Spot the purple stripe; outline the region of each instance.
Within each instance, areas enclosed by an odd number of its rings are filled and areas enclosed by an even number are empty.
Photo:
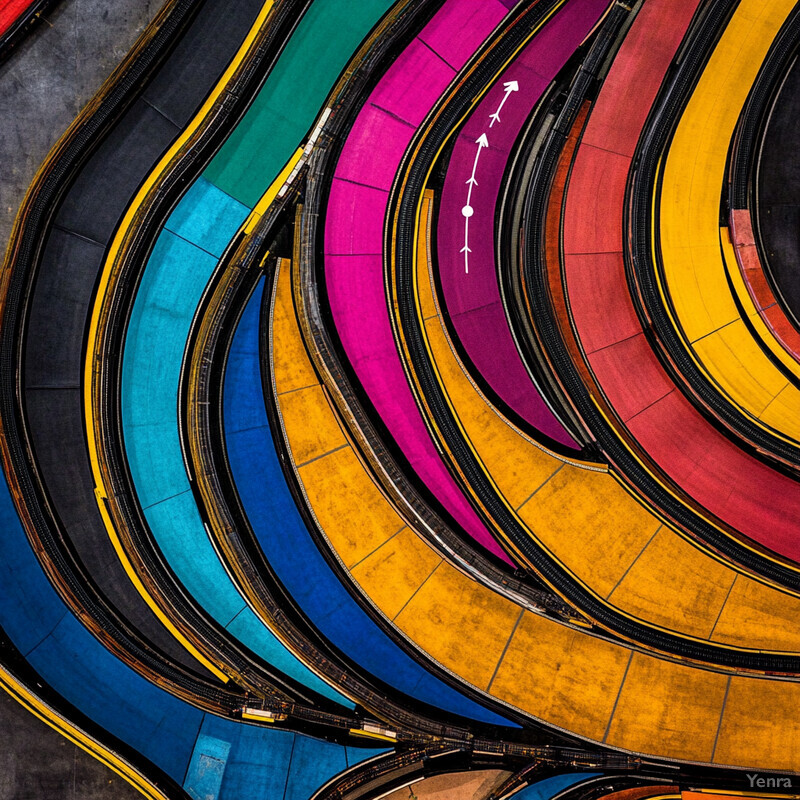
[[[496,555],[508,560],[459,488],[436,450],[411,392],[394,341],[385,297],[382,258],[382,228],[388,197],[384,191],[399,166],[405,146],[438,97],[444,92],[455,74],[503,18],[507,9],[497,0],[448,0],[419,36],[392,65],[363,108],[339,159],[329,200],[325,232],[325,276],[334,321],[348,357],[372,403],[417,474],[469,535]]]
[[[528,45],[489,91],[465,124],[454,147],[442,195],[437,235],[438,263],[445,302],[453,319],[456,332],[472,362],[502,400],[531,425],[562,444],[577,448],[576,444],[552,413],[531,380],[515,346],[501,302],[495,259],[494,219],[502,178],[511,150],[532,110],[545,89],[598,20],[609,4],[609,0],[570,0]],[[475,161],[478,137],[485,132],[490,147],[481,151],[475,176],[478,183],[473,189],[470,201],[473,213],[469,220],[469,275],[465,270],[464,255],[460,252],[465,240],[465,218],[461,212],[466,202],[467,186]],[[509,93],[500,112],[500,120],[490,127],[490,115],[496,111],[506,94],[505,84],[516,80],[520,89]]]

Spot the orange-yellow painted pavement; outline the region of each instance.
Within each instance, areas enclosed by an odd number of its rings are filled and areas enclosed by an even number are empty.
[[[350,443],[340,446],[344,433],[325,394],[319,391],[294,312],[288,262],[283,262],[277,282],[272,331],[274,377],[287,445],[294,456],[294,443],[303,448],[304,464],[296,469],[318,524],[333,551],[350,572],[356,587],[373,605],[375,612],[394,622],[397,634],[408,638],[427,658],[433,659],[471,687],[530,716],[615,747],[702,762],[777,769],[800,768],[795,726],[781,727],[800,687],[793,683],[751,676],[731,678],[729,671],[705,669],[639,651],[523,609],[457,570],[405,524],[370,478]],[[319,424],[318,451],[308,451],[306,437],[287,424],[287,408],[296,401],[306,404],[311,396],[321,401],[314,418]],[[766,748],[755,754],[747,744],[763,733]],[[738,709],[761,702],[760,713],[749,718]],[[698,736],[699,728],[713,732]]]

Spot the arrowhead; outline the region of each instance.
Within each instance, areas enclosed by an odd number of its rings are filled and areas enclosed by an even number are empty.
[[[477,180],[473,177],[470,177],[465,183],[468,185],[477,186],[478,184]]]
[[[475,142],[481,146],[479,147],[488,147],[489,145],[488,139],[485,133],[482,133],[480,137]]]
[[[512,81],[504,83],[504,87],[507,92],[513,92],[519,90],[519,85],[517,81]]]
[[[470,248],[466,245],[459,251],[462,253],[467,252],[465,253],[470,253],[472,252]]]

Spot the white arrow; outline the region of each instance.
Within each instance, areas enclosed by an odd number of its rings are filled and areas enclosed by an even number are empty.
[[[471,176],[466,182],[468,186],[468,191],[466,203],[462,209],[462,214],[465,219],[465,243],[460,252],[465,254],[465,271],[468,275],[468,256],[471,251],[468,245],[469,237],[469,220],[475,211],[471,205],[471,196],[473,187],[477,185],[477,181],[475,177],[479,158],[482,149],[489,146],[488,138],[484,132],[476,141],[478,148],[474,161]]]
[[[491,121],[489,127],[491,128],[495,122],[500,122],[500,112],[511,93],[519,90],[519,84],[515,81],[512,81],[504,83],[505,93],[495,113],[490,116]]]
[[[469,225],[469,221],[467,218],[465,225],[465,242],[464,246],[460,252],[465,254],[465,274],[468,274],[468,254],[472,252],[468,245]]]
[[[465,209],[470,206],[471,195],[473,187],[477,185],[477,181],[475,178],[478,162],[482,149],[489,146],[487,135],[483,132],[476,142],[479,146],[474,161],[471,175],[466,182],[469,187]],[[464,212],[464,216],[468,216],[465,210]]]

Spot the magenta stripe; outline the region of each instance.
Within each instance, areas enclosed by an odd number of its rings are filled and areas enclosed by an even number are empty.
[[[411,392],[393,338],[384,289],[382,261],[382,227],[388,199],[387,189],[416,128],[458,71],[508,12],[500,0],[448,0],[415,40],[391,66],[360,113],[338,163],[329,200],[325,234],[325,277],[334,320],[348,358],[373,404],[420,479],[430,488],[457,522],[481,545],[511,563],[466,499],[439,456]]]
[[[421,32],[418,38],[434,51],[446,62],[457,71],[464,65],[509,11],[499,0],[459,0],[455,2],[448,1]]]
[[[531,112],[545,89],[594,26],[609,4],[609,0],[570,0],[527,46],[490,90],[465,124],[454,147],[442,195],[437,235],[438,262],[444,298],[460,341],[476,369],[505,403],[530,424],[556,441],[574,448],[578,446],[549,409],[527,372],[512,337],[502,304],[497,277],[494,222],[502,179],[511,150]],[[469,274],[465,269],[464,255],[460,252],[465,240],[465,219],[462,213],[477,149],[476,141],[483,132],[488,136],[489,147],[480,154],[470,204],[474,211],[469,220]],[[508,94],[500,113],[500,120],[489,127],[490,117],[498,108],[506,93],[505,84],[516,80],[519,90]]]

